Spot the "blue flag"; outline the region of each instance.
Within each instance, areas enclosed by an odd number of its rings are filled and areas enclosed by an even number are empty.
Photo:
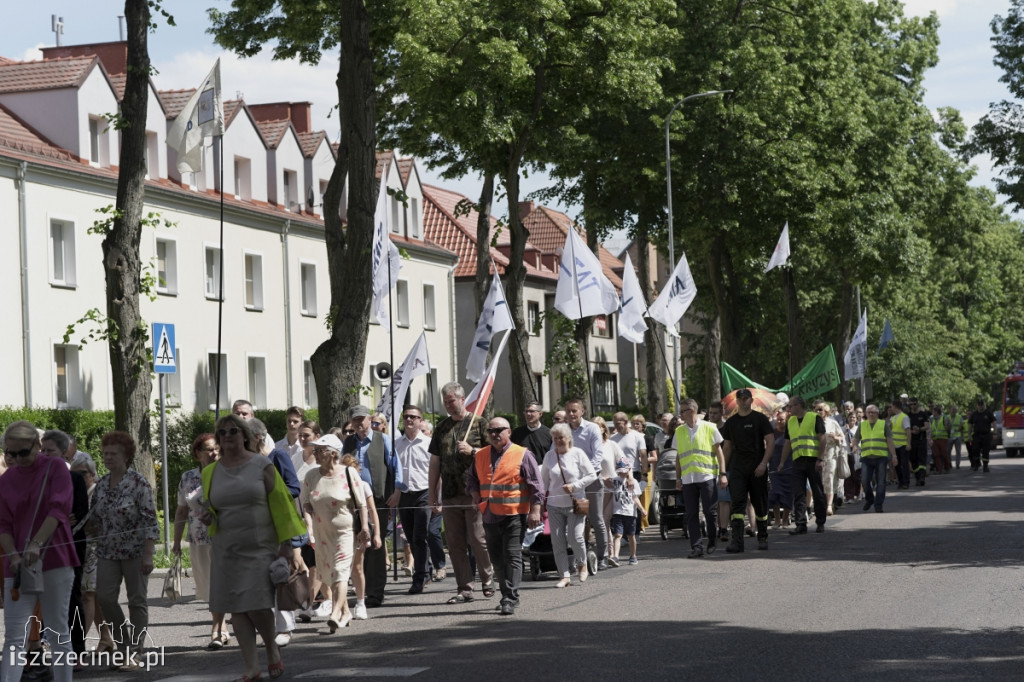
[[[893,331],[888,317],[885,321],[883,331],[880,340],[876,355],[889,345],[894,339]]]

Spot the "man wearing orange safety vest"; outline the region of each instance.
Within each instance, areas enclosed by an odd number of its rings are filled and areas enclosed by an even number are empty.
[[[518,590],[523,570],[522,545],[526,528],[534,528],[541,523],[540,511],[543,498],[538,467],[534,454],[510,441],[511,428],[508,421],[502,418],[495,418],[490,421],[487,431],[489,445],[476,451],[474,465],[466,472],[466,491],[481,510],[488,552],[502,596],[499,608],[502,615],[513,615],[519,603]]]

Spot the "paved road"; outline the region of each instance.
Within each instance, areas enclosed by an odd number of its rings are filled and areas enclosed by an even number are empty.
[[[962,468],[950,475],[929,477],[927,487],[890,493],[884,515],[845,506],[828,522],[826,533],[794,537],[774,531],[768,552],[757,551],[751,539],[746,553],[735,557],[720,551],[704,560],[684,560],[687,548],[677,532],[666,542],[650,532],[641,538],[639,566],[614,569],[592,578],[583,586],[556,591],[551,574],[523,585],[521,607],[514,617],[499,617],[495,598],[452,607],[443,603],[454,588],[451,578],[414,597],[406,596],[407,577],[390,587],[385,605],[334,637],[325,634],[323,622],[301,625],[284,653],[287,679],[412,676],[417,679],[477,680],[486,675],[543,679],[605,679],[614,678],[767,680],[877,680],[1024,679],[1023,592],[1021,585],[1024,460],[1006,460],[999,450],[988,475]],[[160,580],[151,581],[152,638],[167,651],[164,665],[136,680],[232,680],[241,668],[237,646],[216,653],[203,650],[208,635],[204,605],[191,602],[168,607],[159,598]],[[75,679],[128,680],[125,674],[90,672]]]

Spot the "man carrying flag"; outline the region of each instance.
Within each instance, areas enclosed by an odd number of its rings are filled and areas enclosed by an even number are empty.
[[[190,172],[194,173],[202,171],[202,142],[204,137],[222,135],[224,130],[223,105],[222,107],[219,63],[218,59],[202,85],[195,91],[167,133],[167,144],[178,152],[177,169],[182,173]]]

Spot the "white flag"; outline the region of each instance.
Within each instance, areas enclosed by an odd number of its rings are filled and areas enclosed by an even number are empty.
[[[497,349],[494,353],[490,364],[483,378],[477,384],[466,399],[465,409],[476,417],[481,415],[492,391],[500,358],[510,335],[515,332],[507,331],[502,338]]]
[[[422,332],[400,368],[394,373],[390,384],[382,396],[376,411],[384,414],[386,422],[392,423],[394,401],[403,400],[413,379],[429,372],[430,368],[425,332]]]
[[[167,134],[167,144],[178,152],[178,160],[177,167],[179,172],[199,172],[202,167],[202,141],[205,136],[223,135],[224,124],[219,65],[219,58],[203,83],[194,93],[173,123]]]
[[[555,298],[555,308],[570,319],[615,313],[620,305],[618,294],[614,286],[604,275],[598,258],[584,243],[574,230],[570,228],[563,250]]]
[[[769,262],[765,270],[766,273],[777,266],[784,265],[787,261],[790,254],[790,248],[788,230],[788,221],[787,221],[777,244]]]
[[[654,303],[649,307],[648,316],[664,325],[670,330],[674,329],[675,325],[684,314],[696,296],[696,287],[684,253],[680,259],[670,281],[665,286]]]
[[[479,381],[485,370],[487,354],[490,348],[492,336],[496,333],[514,328],[514,324],[503,292],[498,274],[495,270],[490,289],[483,306],[467,363],[466,376],[470,381]]]
[[[374,229],[372,245],[372,263],[371,268],[373,283],[373,299],[372,306],[375,319],[390,333],[391,329],[387,301],[390,290],[396,286],[401,268],[401,257],[397,248],[390,239],[386,228],[387,216],[387,200],[386,175],[382,174],[380,190],[374,216]],[[385,261],[385,249],[387,249],[386,259]]]
[[[635,344],[644,343],[644,333],[648,328],[643,318],[647,307],[642,289],[627,252],[625,259],[621,307],[618,322],[619,336]]]
[[[857,378],[863,378],[866,374],[867,340],[866,308],[844,357],[844,379],[849,380]]]

